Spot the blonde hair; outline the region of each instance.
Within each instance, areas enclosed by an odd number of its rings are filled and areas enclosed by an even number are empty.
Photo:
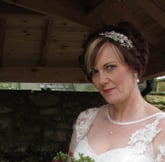
[[[101,38],[97,38],[99,39],[95,39],[86,49],[86,51],[84,61],[85,68],[87,73],[89,74],[91,71],[94,64],[94,61],[97,54],[94,55],[94,51],[98,52],[96,50],[96,48],[98,45],[103,39]]]
[[[120,61],[124,61],[124,59],[123,55],[122,55],[120,50],[112,43],[108,41],[103,38],[98,38],[96,39],[92,42],[91,42],[89,46],[87,46],[85,55],[84,60],[85,70],[87,74],[87,75],[91,75],[90,74],[93,69],[96,57],[100,52],[102,48],[103,48],[106,43],[107,43],[111,44],[112,50],[113,48],[114,53],[119,59]]]

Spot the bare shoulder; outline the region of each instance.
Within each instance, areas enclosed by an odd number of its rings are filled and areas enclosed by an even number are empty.
[[[164,151],[165,147],[165,112],[161,111],[158,113],[158,116],[159,122],[157,131],[159,132],[155,140],[155,145],[156,143],[155,147],[156,146],[158,152],[160,152],[160,146],[162,146]]]
[[[158,127],[158,131],[160,131],[159,136],[158,134],[158,138],[161,144],[162,141],[163,142],[165,142],[165,112],[161,111],[158,113],[158,118],[159,122]]]
[[[159,126],[164,129],[165,132],[165,112],[162,111],[158,114],[160,114],[160,120],[161,118]]]

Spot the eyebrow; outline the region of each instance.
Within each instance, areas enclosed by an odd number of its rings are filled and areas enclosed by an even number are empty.
[[[104,66],[106,66],[110,64],[117,64],[117,62],[115,61],[111,61],[104,64]]]
[[[118,62],[114,61],[109,61],[111,62],[107,62],[102,66],[105,67],[108,65],[113,64],[118,64]],[[92,70],[97,70],[96,66],[93,66]]]

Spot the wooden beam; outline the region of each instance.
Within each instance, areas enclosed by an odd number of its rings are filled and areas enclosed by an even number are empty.
[[[43,39],[42,51],[41,52],[38,63],[38,66],[42,66],[46,64],[46,56],[48,55],[48,51],[51,38],[51,36],[53,29],[53,20],[48,20],[47,19],[46,24],[47,22],[46,27]]]
[[[47,15],[50,17],[59,16],[67,18],[72,20],[76,20],[78,21],[81,16],[85,15],[85,11],[79,3],[78,1],[59,0],[46,0],[48,1],[40,0],[32,0],[34,1],[28,0],[16,0],[18,1],[12,0],[1,0],[4,2],[28,9],[42,14]]]
[[[164,76],[165,74],[165,66],[164,62],[165,58],[163,55],[162,57],[158,57],[158,58],[155,57],[150,59],[148,65],[146,72],[146,77],[159,76],[163,74]]]
[[[32,68],[34,67],[0,67],[0,81],[3,82],[25,82],[44,83],[42,82],[51,83],[84,83],[88,82],[86,78],[86,77],[81,69],[77,67],[36,67]]]
[[[99,5],[98,5],[87,13],[86,17],[81,17],[81,22],[86,22],[84,23],[91,27],[98,28],[102,27],[102,26],[106,25],[106,21],[105,23],[103,16],[104,18],[104,13],[103,15],[105,8],[106,10],[107,6],[110,6],[112,1],[106,0],[102,0],[100,4],[99,2]],[[114,20],[114,18],[116,23],[116,19],[110,14],[106,16],[109,18],[107,19]],[[113,24],[112,22],[111,24]]]
[[[6,29],[6,19],[2,18],[0,18],[0,66],[2,66],[3,62],[4,48],[5,37]]]
[[[96,6],[94,7],[96,8],[94,8],[88,12],[88,15],[92,16],[90,15],[95,15],[99,13],[100,11],[101,13],[108,4],[108,7],[111,3],[111,1],[107,0],[103,0]]]
[[[45,15],[41,15],[29,14],[24,14],[20,13],[22,14],[18,14],[4,13],[0,13],[0,18],[23,18],[21,17],[26,18],[33,18],[44,19],[46,19],[44,20],[49,19],[49,17]]]
[[[138,5],[143,9],[157,22],[164,28],[165,28],[165,15],[160,9],[155,6],[151,0],[135,0]]]
[[[144,77],[142,77],[141,81],[148,80],[158,77],[165,76],[165,71],[161,71],[163,72],[159,72],[152,74],[147,75],[145,76],[144,74]]]

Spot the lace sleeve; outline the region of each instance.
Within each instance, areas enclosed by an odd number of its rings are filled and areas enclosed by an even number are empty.
[[[156,162],[165,162],[165,141],[164,144],[160,145],[159,148],[159,154],[157,155]]]
[[[158,142],[160,143],[158,147],[158,149],[159,153],[157,154],[155,162],[165,162],[165,114],[164,112],[164,116],[162,121],[160,125],[161,130],[162,128],[162,133],[161,140]]]
[[[85,136],[89,129],[91,125],[91,124],[95,117],[99,109],[97,108],[92,108],[88,109],[80,113],[78,117],[74,126],[74,127],[76,131],[76,143],[77,143]]]

